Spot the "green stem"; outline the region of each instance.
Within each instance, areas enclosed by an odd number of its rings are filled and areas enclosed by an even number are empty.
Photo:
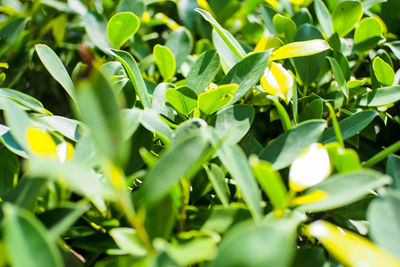
[[[342,148],[345,148],[344,143],[341,132],[339,126],[336,116],[335,112],[331,104],[327,102],[325,102],[325,103],[328,108],[330,113],[330,117],[332,121],[333,128],[334,128],[335,135],[338,142]]]
[[[282,105],[277,99],[273,97],[269,97],[273,102],[275,106],[276,107],[281,120],[284,131],[287,131],[291,129],[292,128],[292,124],[288,114],[285,109]]]
[[[400,150],[400,141],[397,141],[397,142],[383,150],[368,160],[362,163],[363,167],[372,167],[372,166],[388,157],[390,155]]]
[[[297,84],[295,81],[293,88],[293,101],[292,105],[293,113],[293,122],[295,126],[298,124],[297,118],[298,116],[298,97]]]

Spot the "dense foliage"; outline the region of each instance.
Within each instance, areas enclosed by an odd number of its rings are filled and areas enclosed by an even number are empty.
[[[173,1],[149,0],[0,0],[0,248],[0,266],[292,266],[400,266],[400,157],[394,154],[400,149],[399,131],[400,61],[400,0],[177,0]]]

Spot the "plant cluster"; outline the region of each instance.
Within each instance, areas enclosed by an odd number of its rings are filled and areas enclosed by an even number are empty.
[[[0,0],[0,244],[0,266],[251,266],[400,266],[400,157],[394,154],[400,150],[399,127],[400,74],[399,67],[400,2],[396,0],[127,0]]]

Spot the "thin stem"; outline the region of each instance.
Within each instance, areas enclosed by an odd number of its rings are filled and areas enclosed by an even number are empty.
[[[292,124],[289,116],[285,109],[282,105],[277,99],[273,97],[269,97],[273,102],[275,106],[276,107],[281,120],[281,121],[284,131],[287,131],[291,129],[292,128]]]
[[[332,123],[336,138],[338,142],[342,148],[345,148],[344,143],[340,129],[336,116],[336,114],[331,104],[327,102],[325,102],[325,103],[328,108],[330,113],[330,117],[332,121]]]
[[[292,104],[293,116],[293,122],[295,126],[298,124],[297,118],[298,116],[298,97],[297,84],[295,81],[293,88]]]
[[[388,157],[390,155],[400,150],[400,141],[397,141],[397,142],[383,150],[368,160],[362,163],[363,167],[372,167],[372,166]]]

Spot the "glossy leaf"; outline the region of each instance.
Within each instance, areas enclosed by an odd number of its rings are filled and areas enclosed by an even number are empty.
[[[136,33],[140,26],[140,21],[138,17],[134,13],[128,12],[120,12],[111,17],[107,25],[107,35],[108,39],[113,47],[117,49],[121,47]]]
[[[159,70],[161,74],[165,81],[169,81],[174,76],[175,72],[176,65],[174,56],[169,48],[165,46],[157,45],[156,44],[153,51],[155,58],[156,63]]]
[[[347,139],[357,134],[370,124],[369,123],[378,115],[375,111],[365,110],[354,114],[344,119],[339,122],[339,126],[343,139]],[[324,133],[322,139],[325,144],[336,141],[336,139],[333,127],[331,127]]]
[[[169,148],[159,159],[154,167],[146,174],[146,181],[143,186],[141,191],[144,202],[148,205],[154,204],[168,193],[172,186],[179,182],[179,181],[192,167],[201,157],[208,143],[207,139],[200,131],[183,137],[176,141]]]
[[[360,51],[366,51],[370,49],[374,48],[384,39],[382,36],[382,25],[377,19],[373,18],[365,18],[360,21],[358,26],[355,30],[354,36],[355,50]]]
[[[201,14],[205,20],[209,22],[221,38],[230,49],[240,60],[244,58],[245,57],[245,53],[243,49],[235,38],[218,23],[212,16],[209,12],[199,8],[195,9],[195,10]]]
[[[247,204],[255,220],[261,220],[261,210],[260,203],[261,199],[260,192],[253,176],[247,159],[245,155],[241,149],[236,145],[231,145],[227,144],[218,149],[217,154],[222,163],[236,181],[237,182],[244,200]]]
[[[233,98],[233,94],[235,93],[238,88],[238,84],[225,84],[227,85],[222,85],[214,89],[210,89],[205,92],[201,93],[198,98],[198,105],[200,110],[204,113],[208,115],[213,113],[230,103]]]
[[[277,34],[279,34],[283,35],[286,42],[287,43],[288,43],[292,42],[297,30],[296,24],[289,18],[286,17],[279,14],[276,14],[273,18],[273,22],[274,28]]]
[[[202,93],[205,89],[215,77],[220,67],[220,58],[218,54],[215,50],[210,50],[203,53],[195,62],[192,66],[187,76],[186,85],[192,89],[198,94]]]
[[[145,83],[135,60],[132,55],[127,52],[119,50],[112,50],[117,59],[121,62],[125,69],[136,91],[136,93],[139,97],[142,103],[145,108],[151,108],[152,106],[149,94],[146,87]]]
[[[165,97],[166,99],[177,111],[186,116],[188,115],[196,108],[197,104],[197,96],[195,92],[191,89],[188,87],[180,87],[176,89],[170,88],[165,91]]]
[[[372,64],[372,67],[377,80],[381,84],[385,86],[389,86],[394,84],[393,83],[395,78],[395,74],[391,66],[379,57],[377,57],[373,60]]]
[[[394,103],[400,100],[400,86],[391,86],[389,87],[385,87],[376,89],[363,95],[360,99],[359,104],[361,106],[368,106],[375,107],[382,106]]]
[[[339,63],[334,58],[328,57],[328,59],[330,63],[334,75],[340,89],[346,98],[350,97],[349,96],[349,90],[341,68],[340,67]]]
[[[323,30],[328,37],[332,35],[333,34],[333,30],[332,19],[328,9],[327,8],[324,3],[320,0],[314,0],[314,6],[317,18]]]
[[[60,83],[63,88],[64,88],[74,101],[76,101],[75,96],[75,89],[72,81],[69,75],[59,57],[55,54],[53,50],[46,45],[40,44],[35,46],[36,51],[40,59],[46,68],[56,81]]]
[[[295,57],[310,56],[324,51],[330,49],[329,44],[325,40],[319,39],[314,39],[314,40],[295,42],[285,45],[273,51],[271,58],[271,60],[277,60]]]
[[[311,194],[317,190],[323,191],[327,195],[323,199],[314,202],[299,206],[296,210],[307,212],[318,212],[333,209],[353,203],[370,194],[370,190],[374,190],[383,186],[391,182],[390,177],[381,174],[373,171],[363,170],[362,171],[352,172],[344,174],[338,174],[328,178],[323,182],[313,187],[306,191],[307,194]]]
[[[248,56],[239,62],[231,69],[222,82],[224,84],[231,84],[235,83],[239,85],[239,87],[233,96],[232,104],[236,102],[248,92],[260,79],[267,65],[270,55],[270,51],[269,51],[255,53]]]
[[[307,147],[313,143],[317,142],[322,134],[327,125],[325,121],[319,120],[312,120],[302,123],[281,135],[277,139],[270,143],[264,148],[260,154],[260,159],[268,161],[272,163],[272,167],[277,170],[284,168],[290,165],[297,156]]]
[[[216,113],[215,122],[211,123],[214,125],[216,133],[225,140],[225,143],[229,143],[233,144],[239,142],[246,134],[249,130],[253,121],[255,114],[254,108],[249,105],[232,105],[220,110]]]
[[[359,1],[350,1],[346,0],[339,3],[336,7],[335,11],[333,15],[333,23],[334,31],[339,34],[340,37],[344,37],[347,34],[354,29],[354,27],[361,18],[363,14],[363,7]]]

